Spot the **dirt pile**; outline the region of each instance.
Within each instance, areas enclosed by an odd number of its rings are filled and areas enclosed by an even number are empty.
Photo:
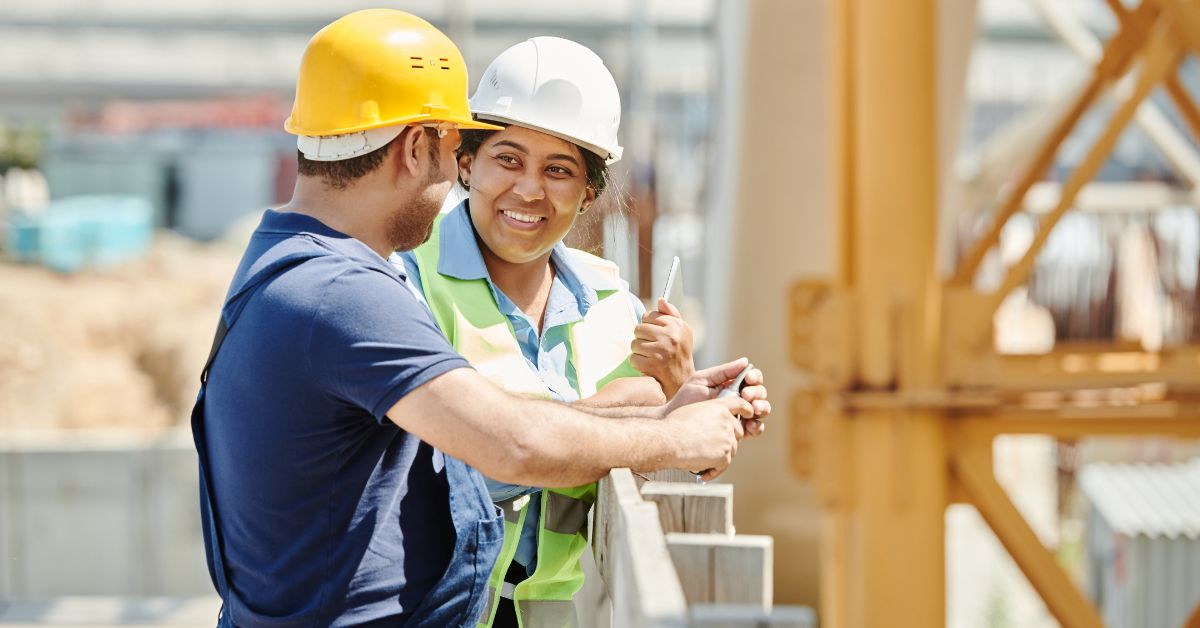
[[[166,233],[157,236],[148,258],[102,273],[56,274],[43,268],[0,263],[0,430],[106,427],[163,427],[184,422],[198,387],[198,376],[209,349],[221,302],[240,255],[240,247],[223,244],[200,244]]]

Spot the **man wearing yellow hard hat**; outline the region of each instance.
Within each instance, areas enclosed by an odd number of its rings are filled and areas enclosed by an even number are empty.
[[[735,375],[738,367],[705,370],[689,379],[671,402],[662,407],[583,409],[506,394],[473,370],[449,345],[402,269],[385,258],[423,242],[451,183],[460,128],[496,128],[473,120],[467,108],[467,79],[463,57],[451,42],[429,23],[403,12],[379,9],[351,13],[316,33],[305,51],[288,131],[298,136],[299,176],[291,202],[265,214],[232,281],[191,419],[199,457],[202,517],[210,574],[224,602],[219,626],[472,626],[487,614],[487,580],[503,540],[503,517],[492,504],[479,470],[502,482],[554,488],[594,482],[612,467],[709,469],[714,476],[728,465],[743,433],[738,416],[753,417],[753,406],[740,396],[715,399],[719,387]]]

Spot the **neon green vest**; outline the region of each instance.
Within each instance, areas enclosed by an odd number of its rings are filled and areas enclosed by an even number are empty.
[[[572,598],[583,585],[584,576],[578,559],[587,548],[587,515],[595,499],[596,483],[565,489],[547,489],[498,504],[505,513],[505,536],[501,552],[489,580],[489,599],[477,625],[488,628],[493,622],[504,577],[513,561],[531,498],[541,500],[536,570],[532,575],[513,589],[512,596],[522,628],[544,628],[577,625]],[[466,358],[478,372],[509,391],[551,398],[550,390],[526,362],[508,319],[499,309],[486,280],[463,280],[438,273],[441,216],[436,220],[429,241],[414,250],[423,291],[438,324],[456,350]],[[588,397],[613,379],[642,375],[629,364],[630,348],[637,317],[627,295],[618,290],[604,290],[582,320],[572,324],[568,336],[569,360],[576,373],[576,387],[580,398]],[[573,260],[607,276],[619,278],[617,265],[581,251],[567,249]]]

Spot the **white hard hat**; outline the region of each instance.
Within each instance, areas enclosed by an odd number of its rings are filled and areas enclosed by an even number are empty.
[[[536,37],[510,47],[494,59],[483,75],[478,87],[470,100],[470,109],[477,119],[513,124],[544,132],[574,143],[600,156],[609,164],[619,161],[623,150],[617,138],[621,110],[620,97],[615,81],[599,56],[583,45],[558,37]]]

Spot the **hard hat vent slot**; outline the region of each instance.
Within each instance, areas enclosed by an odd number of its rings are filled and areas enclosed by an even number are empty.
[[[423,58],[419,56],[411,56],[410,60],[417,62],[410,66],[415,69],[420,69],[424,68]]]
[[[445,70],[449,70],[450,68],[449,63],[449,59],[447,58],[438,58],[441,63],[441,69]]]

